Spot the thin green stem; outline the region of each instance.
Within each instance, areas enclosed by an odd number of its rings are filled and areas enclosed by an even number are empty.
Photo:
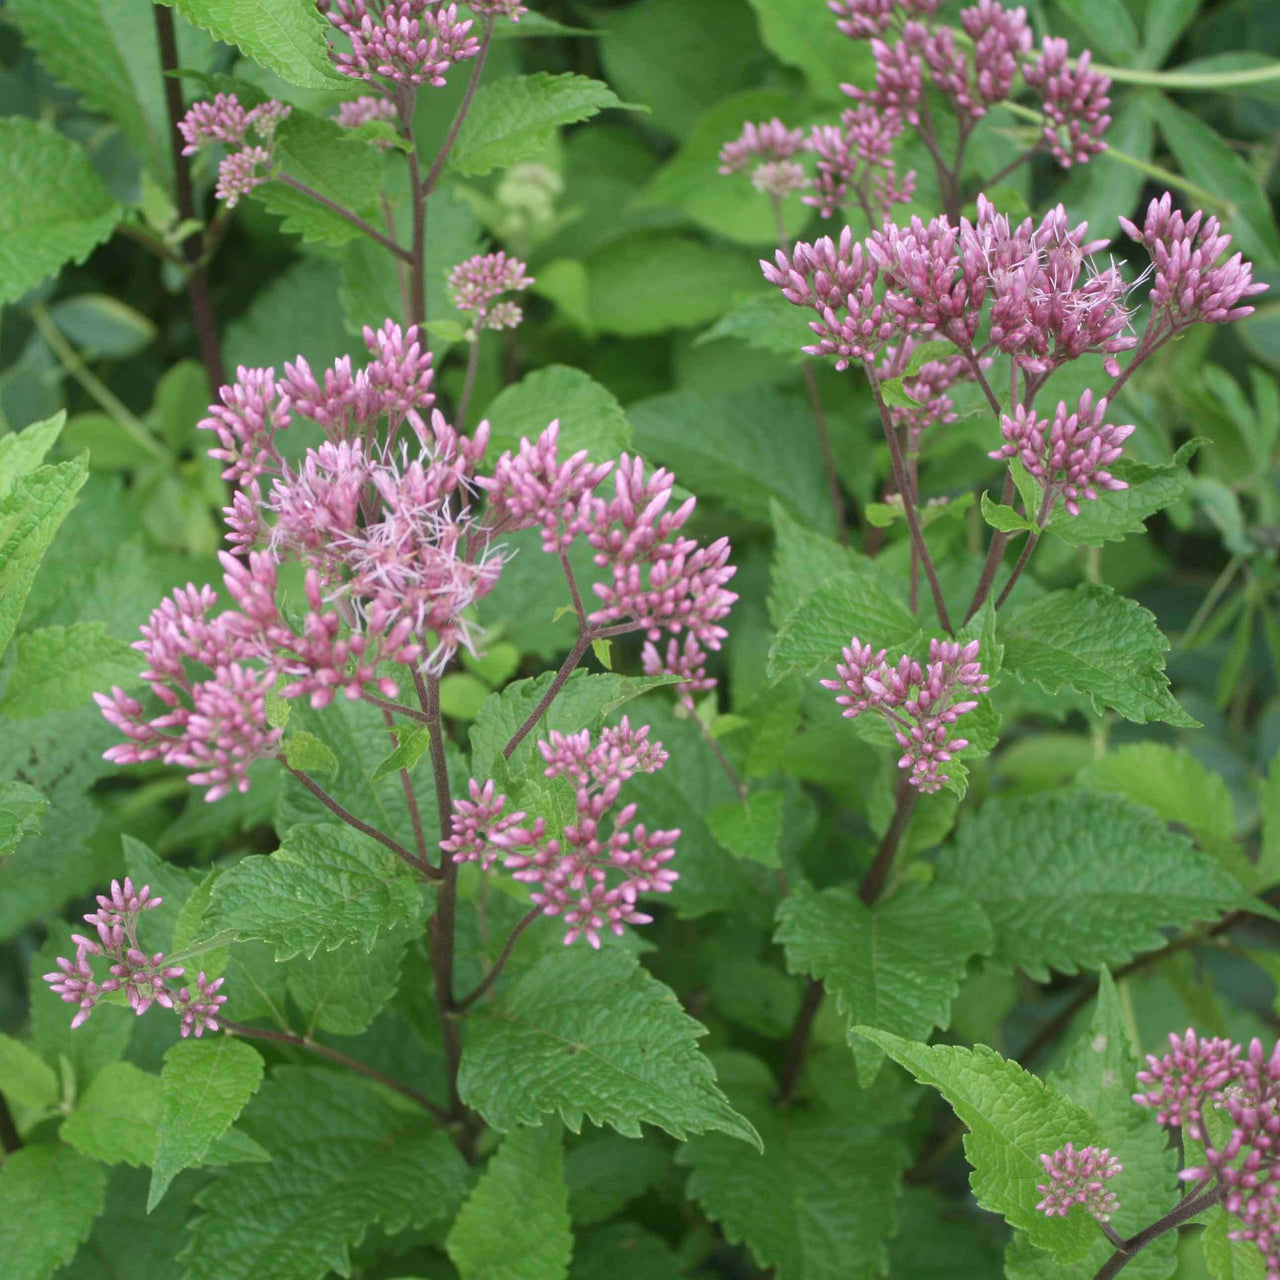
[[[480,344],[480,336],[477,332],[475,339],[470,345],[463,388],[457,407],[455,426],[460,432],[465,429],[467,411],[477,375]]]
[[[1119,83],[1153,86],[1172,90],[1205,91],[1227,90],[1255,84],[1271,83],[1280,79],[1280,60],[1267,66],[1229,72],[1189,72],[1176,69],[1165,71],[1130,68],[1093,64],[1093,69]]]

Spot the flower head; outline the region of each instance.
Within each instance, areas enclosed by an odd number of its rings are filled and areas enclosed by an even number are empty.
[[[527,276],[525,263],[500,251],[492,254],[475,256],[455,266],[449,273],[447,286],[455,306],[472,317],[475,326],[498,329],[517,326],[522,318],[521,308],[510,302],[494,305],[496,300],[506,293],[524,290],[534,283],[533,278]]]
[[[1039,93],[1046,118],[1043,137],[1046,146],[1064,169],[1083,162],[1107,149],[1103,136],[1112,119],[1107,113],[1111,80],[1092,68],[1090,51],[1083,51],[1073,67],[1068,60],[1068,42],[1064,39],[1045,36],[1039,57],[1024,68],[1024,80]]]
[[[454,64],[476,57],[481,46],[477,37],[471,34],[472,19],[459,20],[457,5],[429,0],[320,0],[319,8],[332,25],[350,40],[351,53],[333,51],[331,55],[336,69],[345,76],[371,82],[376,77],[398,84],[444,86],[446,73]]]
[[[1050,1181],[1036,1187],[1044,1198],[1036,1205],[1037,1210],[1049,1217],[1067,1215],[1077,1204],[1101,1223],[1108,1222],[1118,1207],[1117,1195],[1105,1185],[1124,1169],[1108,1148],[1088,1146],[1077,1150],[1068,1142],[1063,1148],[1038,1156]]]

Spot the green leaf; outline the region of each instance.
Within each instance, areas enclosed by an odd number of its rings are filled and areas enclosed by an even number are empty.
[[[100,293],[82,293],[60,299],[49,307],[50,317],[86,360],[105,358],[124,359],[139,353],[152,343],[157,335],[156,326],[143,314],[111,295]]]
[[[156,1135],[152,1180],[148,1196],[148,1212],[155,1208],[178,1173],[203,1159],[213,1142],[227,1131],[262,1082],[264,1067],[261,1055],[248,1044],[224,1033],[208,1040],[196,1039],[181,1041],[166,1051],[161,1076],[163,1103]]]
[[[31,473],[40,465],[48,451],[58,439],[66,423],[66,411],[60,411],[49,419],[31,424],[19,432],[10,432],[0,437],[0,498],[7,497],[17,479]]]
[[[130,687],[140,682],[138,654],[131,646],[109,636],[104,623],[94,622],[46,628],[24,633],[17,640],[17,663],[4,698],[0,703],[0,713],[13,720],[37,717],[52,711],[72,710],[86,701],[94,691],[107,691],[113,686]]]
[[[1260,804],[1262,815],[1262,839],[1257,864],[1257,872],[1260,889],[1268,888],[1280,879],[1280,751],[1271,762],[1266,778],[1261,787]]]
[[[871,561],[848,550],[833,539],[817,533],[794,519],[775,501],[770,507],[775,546],[770,578],[768,605],[769,620],[776,629],[787,620],[802,600],[832,579],[852,572],[861,573],[870,571]]]
[[[553,1124],[535,1128],[518,1128],[506,1136],[459,1213],[447,1239],[446,1249],[462,1280],[564,1280],[573,1251],[560,1125]]]
[[[723,393],[677,391],[642,400],[629,407],[638,450],[673,470],[679,481],[702,496],[717,496],[743,515],[768,522],[773,499],[794,517],[827,532],[834,532],[834,518],[823,470],[821,452],[809,407],[802,400],[769,388]]]
[[[295,110],[279,126],[275,156],[284,172],[336,203],[362,215],[376,211],[384,164],[382,153],[362,145],[334,121]],[[253,194],[264,206],[283,219],[281,230],[301,237],[303,242],[342,246],[362,234],[354,225],[308,196],[279,182],[270,182],[255,189]]]
[[[181,867],[158,856],[149,846],[129,835],[123,835],[121,841],[126,873],[134,880],[135,885],[148,885],[154,898],[160,899],[160,905],[142,915],[139,927],[141,944],[149,950],[174,951],[175,930],[184,905],[201,881],[198,872]]]
[[[332,69],[325,33],[327,29],[317,10],[303,0],[171,0],[172,6],[192,24],[209,32],[218,40],[235,45],[248,57],[292,84],[307,89],[335,89],[348,83]]]
[[[4,781],[0,783],[0,857],[11,854],[26,837],[38,833],[49,801],[36,789],[22,782]]]
[[[41,1143],[29,1145],[8,1155],[0,1171],[0,1255],[4,1260],[5,1280],[47,1280],[60,1266],[70,1262],[105,1204],[107,1175],[103,1167],[64,1144]]]
[[[756,1130],[732,1109],[715,1082],[713,1067],[695,1046],[705,1029],[684,1013],[672,992],[642,969],[636,957],[612,944],[595,954],[584,946],[568,947],[548,955],[529,970],[502,1001],[477,1014],[464,1052],[458,1086],[464,1101],[478,1111],[491,1126],[505,1133],[520,1124],[540,1124],[547,1113],[558,1113],[570,1129],[579,1133],[584,1116],[599,1125],[610,1125],[624,1135],[640,1137],[642,1123],[653,1124],[680,1138],[714,1129],[759,1146]]]
[[[695,340],[696,346],[726,338],[736,339],[750,346],[785,358],[799,365],[805,358],[802,348],[810,343],[812,336],[807,324],[804,310],[788,302],[776,288],[765,294],[754,294],[742,300]]]
[[[716,808],[707,815],[708,823],[717,840],[734,855],[776,868],[781,866],[778,844],[782,829],[784,796],[781,791],[765,790],[751,793],[744,801],[736,801]]]
[[[351,1275],[350,1249],[377,1223],[391,1236],[410,1227],[442,1226],[453,1218],[465,1193],[469,1171],[450,1139],[416,1110],[407,1110],[357,1078],[318,1069],[275,1068],[243,1122],[243,1129],[275,1157],[269,1164],[239,1166],[221,1175],[196,1197],[203,1214],[193,1223],[191,1241],[184,1255],[190,1280],[320,1280],[331,1271]]]
[[[56,1075],[40,1056],[24,1043],[7,1035],[0,1034],[0,1093],[17,1105],[39,1111],[55,1107],[61,1098]]]
[[[566,1153],[564,1174],[569,1193],[569,1212],[574,1224],[586,1225],[604,1221],[615,1216],[631,1201],[659,1182],[670,1167],[670,1156],[657,1139],[640,1140],[604,1133],[577,1143]]]
[[[938,882],[969,894],[986,911],[995,932],[994,964],[1020,967],[1038,981],[1046,981],[1050,967],[1066,973],[1124,963],[1140,952],[1163,947],[1167,941],[1160,929],[1215,919],[1221,911],[1242,905],[1246,898],[1238,883],[1213,860],[1195,849],[1188,838],[1172,831],[1154,815],[1117,796],[1072,790],[992,799],[964,821],[938,861]]]
[[[409,940],[408,930],[399,930],[393,933],[382,933],[369,950],[353,945],[319,951],[306,962],[290,965],[287,975],[287,989],[294,1002],[307,1017],[307,1035],[318,1029],[341,1035],[359,1035],[367,1031],[374,1018],[395,994],[399,985],[402,959]]]
[[[995,942],[984,912],[968,896],[949,888],[908,884],[869,908],[851,889],[833,888],[819,892],[801,882],[780,905],[775,940],[785,946],[788,970],[822,980],[846,1021],[846,1033],[863,1088],[875,1082],[884,1053],[851,1030],[856,1025],[871,1025],[917,1040],[949,1025],[951,1005],[971,956],[991,953]]]
[[[605,83],[571,73],[556,75],[539,71],[531,75],[509,77],[481,86],[463,123],[449,158],[449,168],[465,176],[477,177],[537,155],[544,150],[558,127],[588,119],[603,109],[645,110],[637,105],[622,102]]]
[[[46,124],[20,117],[0,118],[0,170],[9,176],[0,188],[0,305],[15,301],[70,261],[82,263],[98,245],[109,237],[122,212],[80,146]]]
[[[523,379],[504,388],[490,404],[484,415],[490,423],[490,452],[494,457],[506,450],[517,450],[522,437],[534,441],[554,419],[560,422],[559,447],[562,458],[583,449],[596,462],[613,460],[631,444],[631,424],[613,393],[582,370],[554,363],[526,375]]]
[[[1177,1158],[1164,1130],[1153,1122],[1152,1113],[1133,1103],[1139,1059],[1130,1041],[1120,998],[1109,972],[1101,971],[1097,1003],[1091,1023],[1071,1050],[1061,1072],[1051,1076],[1049,1082],[1098,1119],[1102,1142],[1123,1165],[1122,1172],[1106,1184],[1118,1195],[1119,1205],[1110,1225],[1124,1238],[1134,1234],[1166,1214],[1178,1200]],[[1091,1280],[1115,1251],[1100,1233],[1086,1256],[1067,1268],[1018,1236],[1006,1257],[1006,1280]],[[1153,1242],[1126,1267],[1139,1280],[1166,1280],[1174,1269],[1177,1233],[1171,1231]],[[1073,1216],[1085,1217],[1083,1211],[1073,1211]]]
[[[681,1259],[664,1238],[627,1221],[618,1221],[583,1232],[576,1240],[571,1280],[616,1280],[620,1260],[625,1260],[628,1280],[675,1280],[683,1271]]]
[[[666,232],[635,233],[601,247],[586,260],[589,314],[595,327],[605,333],[632,338],[662,333],[670,329],[702,326],[718,318],[742,296],[759,288],[759,269],[736,247],[710,245],[689,237]]]
[[[1097,1237],[1097,1224],[1085,1214],[1050,1219],[1034,1208],[1041,1196],[1035,1187],[1045,1177],[1038,1155],[1051,1152],[1070,1141],[1078,1147],[1098,1144],[1101,1131],[1095,1118],[1060,1092],[988,1047],[926,1046],[872,1028],[859,1028],[858,1033],[881,1048],[920,1083],[937,1089],[969,1131],[964,1138],[965,1153],[973,1169],[970,1184],[980,1206],[1005,1218],[1013,1226],[1025,1232],[1033,1244],[1052,1253],[1059,1262],[1070,1263],[1085,1255]]]
[[[396,730],[396,747],[373,771],[369,781],[375,785],[384,778],[403,770],[411,771],[430,746],[430,732],[425,724],[415,722]]]
[[[393,854],[343,824],[306,824],[291,827],[275,854],[245,857],[215,882],[208,920],[212,928],[235,929],[241,937],[273,943],[278,961],[301,953],[311,958],[319,949],[359,942],[370,951],[381,929],[391,929],[420,917],[423,896],[413,874]]]
[[[874,79],[874,66],[869,46],[862,42],[849,42],[837,31],[833,14],[804,0],[749,0],[759,21],[762,40],[781,61],[803,71],[813,97],[829,102],[844,102],[839,86],[848,82],[862,84]]]
[[[1227,141],[1196,116],[1162,96],[1154,113],[1161,131],[1184,173],[1197,185],[1215,193],[1227,207],[1224,226],[1235,238],[1234,248],[1239,250],[1258,267],[1271,267],[1280,263],[1280,235],[1267,197],[1249,168]]]
[[[1151,0],[1145,11],[1143,30],[1143,47],[1138,65],[1152,68],[1159,67],[1176,44],[1182,33],[1203,5],[1203,0]]]
[[[334,778],[340,769],[338,758],[330,748],[314,734],[304,730],[297,730],[283,744],[285,758],[290,768],[309,773],[322,773]],[[371,777],[371,782],[377,782],[377,777]]]
[[[872,1280],[887,1273],[887,1240],[893,1234],[895,1203],[900,1193],[900,1177],[909,1160],[904,1144],[874,1129],[851,1124],[840,1114],[815,1105],[780,1110],[770,1105],[768,1092],[758,1088],[735,1090],[734,1101],[753,1119],[763,1139],[763,1154],[744,1151],[741,1145],[715,1135],[695,1138],[677,1151],[676,1162],[691,1169],[686,1193],[720,1226],[730,1243],[746,1243],[760,1267],[773,1266],[777,1280]]]
[[[1128,12],[1123,5],[1112,4],[1109,0],[1057,0],[1058,5],[1076,21],[1090,41],[1091,46],[1101,51],[1105,58],[1127,65],[1139,47],[1138,32]]]
[[[1144,521],[1151,515],[1171,505],[1183,495],[1191,479],[1187,464],[1204,441],[1197,438],[1182,445],[1171,462],[1155,466],[1127,458],[1118,459],[1110,468],[1116,478],[1126,481],[1129,487],[1120,491],[1103,491],[1096,500],[1081,503],[1079,516],[1071,516],[1061,504],[1054,509],[1048,524],[1049,530],[1070,546],[1099,546],[1108,541],[1119,541],[1129,534],[1146,532]]]
[[[1087,695],[1098,713],[1109,707],[1138,724],[1156,720],[1193,728],[1197,723],[1177,704],[1170,691],[1162,657],[1170,644],[1157,628],[1154,615],[1132,600],[1115,594],[1109,587],[1084,582],[1073,589],[1057,591],[1017,608],[1001,625],[998,636],[1005,646],[1004,670],[1052,695],[1065,688]]]
[[[0,501],[0,656],[4,651],[16,628],[37,570],[60,525],[75,503],[77,494],[87,477],[87,460],[82,456],[74,461],[52,466],[43,466],[17,480],[9,494]]]
[[[842,649],[855,635],[864,643],[891,650],[901,649],[919,633],[919,622],[902,601],[888,593],[870,573],[852,571],[836,576],[800,601],[783,622],[771,648],[768,661],[769,677],[775,681],[794,669],[806,675],[822,664],[834,666]]]
[[[162,1085],[159,1078],[127,1062],[115,1062],[104,1067],[76,1102],[76,1107],[62,1124],[60,1138],[88,1157],[109,1164],[124,1163],[135,1167],[151,1165],[155,1153],[156,1133],[163,1105]]]
[[[1006,532],[1016,532],[1021,531],[1038,532],[1038,527],[1035,521],[1018,514],[1013,507],[991,501],[988,495],[985,491],[981,496],[981,513],[985,522],[993,528]]]
[[[1239,1220],[1228,1214],[1224,1208],[1218,1208],[1213,1211],[1208,1225],[1201,1234],[1204,1261],[1209,1274],[1215,1280],[1266,1280],[1267,1268],[1265,1258],[1253,1241],[1232,1241],[1228,1238],[1231,1231],[1238,1229]]]

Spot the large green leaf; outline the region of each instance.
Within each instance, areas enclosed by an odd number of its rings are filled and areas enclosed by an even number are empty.
[[[250,1137],[274,1154],[272,1163],[239,1165],[219,1177],[196,1198],[201,1210],[184,1257],[191,1280],[317,1280],[333,1271],[350,1276],[350,1250],[375,1223],[391,1235],[411,1227],[437,1226],[450,1222],[462,1200],[468,1179],[467,1168],[450,1139],[420,1113],[395,1105],[355,1076],[285,1066],[274,1070],[241,1124]]]
[[[523,379],[504,388],[484,412],[491,429],[489,452],[494,458],[507,449],[516,450],[522,437],[535,440],[554,419],[560,422],[559,443],[561,458],[585,448],[594,462],[612,460],[631,443],[631,425],[614,394],[584,371],[555,363],[527,374]]]
[[[812,336],[806,322],[804,312],[792,305],[775,289],[767,293],[753,294],[743,299],[696,340],[698,346],[724,338],[733,338],[755,348],[783,357],[798,365],[806,358],[801,348],[810,343]]]
[[[781,61],[802,70],[814,97],[830,102],[846,103],[840,85],[851,82],[866,86],[874,81],[874,61],[868,42],[847,40],[837,29],[835,16],[828,6],[811,4],[808,0],[749,0],[758,18],[763,42]]]
[[[129,687],[140,682],[140,659],[131,646],[109,636],[104,623],[88,622],[65,627],[50,627],[24,633],[17,640],[17,664],[0,707],[0,713],[12,719],[34,718],[50,711],[72,710],[87,700],[94,691],[107,691],[113,686]]]
[[[551,1124],[536,1128],[518,1128],[506,1136],[459,1213],[445,1244],[462,1280],[565,1280],[573,1248],[560,1126]]]
[[[105,1201],[107,1177],[103,1166],[61,1143],[37,1143],[8,1154],[0,1171],[0,1249],[6,1280],[47,1280],[59,1267],[72,1259],[81,1241],[86,1238]]]
[[[805,883],[795,887],[779,908],[776,940],[786,948],[788,969],[822,980],[844,1017],[861,1084],[872,1084],[884,1059],[882,1051],[851,1031],[855,1025],[871,1025],[918,1040],[949,1024],[951,1006],[971,955],[989,953],[995,944],[985,914],[969,897],[948,888],[909,884],[869,907],[850,889],[833,888],[818,892]]]
[[[288,967],[287,990],[307,1020],[307,1034],[319,1029],[342,1035],[359,1035],[366,1031],[375,1017],[394,995],[400,982],[401,962],[410,938],[408,929],[380,933],[370,950],[350,944],[330,950],[319,950],[304,963],[300,961]]]
[[[1137,953],[1166,945],[1161,929],[1209,920],[1246,901],[1242,887],[1213,860],[1195,849],[1187,837],[1172,831],[1152,814],[1114,795],[1072,790],[990,800],[965,820],[938,862],[938,881],[971,895],[987,913],[995,932],[994,963],[1021,967],[1038,980],[1047,980],[1050,967],[1065,972],[1125,963]]]
[[[557,1113],[575,1133],[584,1119],[639,1137],[642,1123],[657,1125],[678,1138],[715,1129],[758,1146],[759,1138],[751,1124],[733,1110],[715,1082],[715,1071],[695,1044],[705,1029],[684,1013],[671,990],[643,970],[635,956],[613,944],[596,953],[584,946],[568,947],[548,955],[527,972],[503,1000],[475,1014],[458,1078],[461,1097],[494,1127],[504,1133],[521,1124],[537,1125],[550,1113]]]
[[[49,419],[31,424],[20,431],[12,431],[0,437],[0,498],[7,497],[17,480],[39,467],[48,451],[58,439],[66,423],[66,411],[60,411]]]
[[[1115,594],[1111,588],[1085,582],[1072,589],[1059,590],[1017,608],[1000,626],[999,638],[1005,646],[1004,670],[1052,695],[1065,688],[1087,695],[1098,712],[1108,707],[1136,723],[1159,721],[1195,728],[1196,722],[1181,708],[1171,694],[1163,656],[1170,644],[1157,627],[1154,615],[1133,600]]]
[[[60,269],[67,261],[81,262],[111,234],[122,212],[80,146],[48,125],[17,116],[0,120],[0,284],[0,305],[14,301]]]
[[[59,1100],[58,1080],[54,1072],[35,1051],[22,1041],[0,1033],[0,1093],[13,1102],[23,1107],[41,1110],[55,1107]]]
[[[22,782],[4,781],[0,783],[0,857],[11,854],[25,837],[39,832],[48,801],[38,790]]]

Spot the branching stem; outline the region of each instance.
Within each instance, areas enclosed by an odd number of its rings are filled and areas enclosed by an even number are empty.
[[[510,957],[515,945],[522,933],[543,914],[542,907],[534,907],[513,927],[496,962],[483,979],[468,995],[455,1003],[454,1008],[456,1012],[463,1012],[484,995],[494,984]]]

